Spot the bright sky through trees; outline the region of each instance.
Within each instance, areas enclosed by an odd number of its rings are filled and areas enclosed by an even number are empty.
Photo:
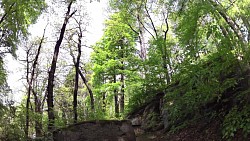
[[[86,9],[88,13],[90,18],[89,25],[87,28],[87,35],[84,35],[85,40],[87,46],[93,45],[97,40],[101,38],[103,31],[102,31],[104,27],[103,23],[104,21],[107,17],[106,6],[107,8],[107,0],[103,0],[99,2],[95,1],[91,1],[93,2],[86,1]],[[10,87],[12,90],[13,95],[10,96],[10,98],[13,98],[16,102],[20,102],[22,98],[23,94],[21,91],[25,88],[23,83],[25,83],[23,79],[22,81],[22,77],[24,77],[25,72],[24,67],[21,63],[21,62],[15,59],[9,54],[10,55],[7,55],[5,59],[6,64],[6,68],[8,72],[8,83]],[[42,37],[43,31],[47,23],[47,19],[43,17],[43,14],[39,19],[36,24],[32,25],[29,29],[32,38],[38,37]],[[89,53],[91,49],[84,47],[82,52],[87,56],[83,56],[89,58]],[[22,47],[18,47],[19,49],[17,52],[18,55],[24,57],[25,53]],[[48,28],[46,32],[47,35],[51,33],[53,29]],[[63,17],[63,15],[60,16]],[[46,0],[49,1],[51,0]],[[62,13],[64,12],[63,10]]]

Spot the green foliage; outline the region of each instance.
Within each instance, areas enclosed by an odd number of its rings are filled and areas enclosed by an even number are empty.
[[[156,1],[121,0],[110,0],[110,5],[115,11],[105,22],[104,36],[94,45],[90,63],[91,69],[87,75],[91,75],[91,82],[89,82],[94,94],[95,110],[91,109],[89,94],[81,81],[79,82],[78,101],[78,113],[79,121],[98,119],[121,119],[124,115],[136,109],[151,100],[158,92],[165,92],[165,107],[169,112],[169,120],[173,130],[177,130],[189,125],[188,122],[208,115],[212,118],[220,116],[224,118],[223,125],[223,139],[229,139],[242,130],[245,135],[249,134],[250,109],[249,104],[249,90],[242,89],[245,77],[242,73],[249,69],[249,20],[250,16],[248,8],[250,4],[248,0],[237,1],[233,3],[228,1],[217,1],[215,4],[213,0],[202,1],[198,0],[187,1],[183,0]],[[28,35],[27,29],[29,25],[35,22],[45,6],[45,0],[3,0],[0,16],[3,20],[0,24],[1,46],[11,47],[10,53],[14,54],[19,40]],[[72,68],[66,76],[63,83],[55,88],[55,127],[62,127],[73,123],[73,104],[74,72]],[[11,113],[11,108],[0,103],[0,139],[19,140],[24,138],[25,109],[23,105],[17,108],[17,113]],[[30,132],[34,133],[34,121],[40,121],[43,125],[43,131],[46,132],[48,120],[46,113],[36,114],[31,108],[30,113]],[[115,97],[121,98],[124,93],[125,112],[118,116],[115,110]],[[136,41],[140,39],[138,38],[144,36],[147,56],[139,58]],[[2,60],[0,60],[0,92],[6,88],[6,74]],[[148,116],[154,121],[159,116],[153,114]],[[242,33],[243,40],[239,36],[239,32]],[[211,102],[213,106],[206,109]],[[216,109],[218,105],[224,108]],[[153,21],[160,17],[160,21]],[[165,29],[169,30],[165,36]],[[3,121],[8,121],[6,125]],[[157,124],[152,121],[152,125]],[[230,89],[234,92],[229,93]]]
[[[5,68],[4,70],[4,65],[3,60],[4,59],[0,58],[0,85],[4,85],[6,82],[6,78],[7,76]]]
[[[9,51],[14,55],[15,55],[15,51],[19,40],[23,38],[20,37],[26,37],[28,34],[28,26],[31,24],[35,23],[38,17],[41,13],[42,11],[45,7],[45,0],[33,0],[29,1],[25,0],[2,0],[1,5],[3,12],[4,13],[0,13],[0,16],[2,20],[0,24],[0,31],[2,35],[2,37],[0,41],[1,44],[6,47],[10,47]]]
[[[170,120],[172,124],[174,124],[182,121],[191,119],[195,117],[198,117],[203,114],[201,107],[205,106],[207,103],[214,102],[219,102],[221,98],[223,93],[228,89],[236,85],[237,83],[237,78],[233,75],[237,70],[237,60],[232,53],[219,52],[207,56],[202,59],[198,61],[194,61],[194,62],[181,67],[179,71],[174,77],[174,89],[168,92],[165,98],[167,102],[166,108],[170,111]]]
[[[119,12],[111,15],[110,19],[105,22],[106,26],[103,37],[94,47],[94,51],[91,56],[91,58],[93,65],[93,72],[92,81],[93,89],[95,96],[96,105],[103,111],[107,111],[110,118],[117,117],[114,112],[109,109],[114,109],[114,104],[113,100],[115,96],[120,97],[124,94],[125,98],[124,104],[133,94],[127,91],[135,93],[131,89],[133,89],[133,84],[131,80],[134,79],[138,80],[137,75],[139,74],[135,71],[138,64],[135,63],[139,60],[138,59],[135,54],[135,34],[125,22],[123,13]],[[124,90],[122,85],[127,85]],[[122,76],[125,79],[120,80]],[[128,90],[127,88],[132,88]]]
[[[245,139],[250,133],[250,105],[246,105],[242,108],[240,108],[236,106],[231,109],[229,113],[225,116],[225,118],[223,122],[223,127],[222,131],[223,135],[223,138],[228,139],[229,139],[233,138],[237,131],[241,130],[243,132]]]
[[[23,131],[25,120],[23,112],[18,108],[20,107],[15,107],[12,105],[7,105],[3,110],[0,117],[0,140],[7,141],[13,141],[13,140],[17,141],[21,141],[25,140],[24,137],[24,129]]]

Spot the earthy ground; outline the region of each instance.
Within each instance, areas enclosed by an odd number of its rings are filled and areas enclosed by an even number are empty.
[[[180,130],[178,132],[170,134],[171,133],[164,133],[163,131],[159,131],[155,132],[138,134],[137,137],[137,141],[227,141],[221,139],[222,135],[221,134],[220,124],[218,120],[217,122],[216,120],[209,123],[204,124],[204,122],[202,122],[191,125],[190,126]],[[250,137],[249,135],[248,139],[244,139],[242,134],[241,133],[237,133],[235,137],[232,141],[250,141]]]

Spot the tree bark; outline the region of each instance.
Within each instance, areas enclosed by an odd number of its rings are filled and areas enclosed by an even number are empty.
[[[124,82],[125,84],[124,79],[124,75],[122,72],[121,77],[121,89],[120,102],[120,112],[123,113],[124,111],[124,105],[125,93],[124,89],[125,87]]]
[[[143,28],[141,23],[139,22],[138,22],[139,24],[139,37],[140,49],[140,53],[141,55],[140,56],[142,60],[146,60],[146,49],[145,45],[144,32],[144,28]],[[140,21],[139,15],[138,14],[137,19],[139,21]]]
[[[241,42],[245,43],[246,41],[245,42],[244,37],[242,33],[243,32],[241,32],[239,27],[231,17],[227,15],[225,11],[223,11],[222,7],[221,7],[215,2],[211,0],[208,1],[211,3],[211,4],[220,15],[226,22],[234,32],[235,34]],[[244,49],[247,50],[248,50],[246,46]]]
[[[105,112],[106,110],[106,101],[105,103],[106,97],[105,92],[103,92],[102,95],[102,111]]]
[[[35,129],[36,137],[41,137],[43,136],[42,131],[42,112],[43,114],[41,107],[41,102],[36,95],[35,100],[35,113],[39,115],[38,118],[35,119]]]
[[[54,84],[54,76],[56,68],[57,61],[59,52],[59,49],[63,39],[66,28],[66,26],[70,17],[73,16],[73,15],[76,11],[70,14],[70,12],[71,6],[73,2],[71,1],[68,6],[68,11],[67,9],[66,15],[64,21],[64,22],[61,29],[59,38],[55,45],[53,57],[50,70],[49,71],[48,83],[47,90],[47,97],[48,115],[48,131],[52,133],[54,128],[54,122],[55,118],[54,113],[53,93]]]
[[[29,125],[29,111],[30,97],[31,94],[29,90],[28,90],[26,104],[26,126],[24,132],[25,130],[25,138],[28,139]],[[29,62],[30,64],[29,59],[29,53],[30,49],[28,49],[26,53],[26,64],[27,62],[26,67],[26,78],[28,86],[30,84],[29,79],[29,68],[30,70],[29,66]],[[29,89],[29,87],[27,88]]]
[[[79,75],[79,68],[81,53],[81,43],[82,33],[81,30],[78,36],[78,46],[77,44],[78,49],[78,53],[76,63],[74,60],[75,64],[75,78],[74,93],[74,99],[73,103],[74,107],[73,106],[74,112],[74,123],[77,123],[77,116],[78,118],[77,111],[77,99],[78,91]]]
[[[41,101],[39,99],[37,94],[34,90],[32,86],[33,81],[34,79],[35,71],[37,66],[38,60],[38,58],[40,54],[41,49],[45,34],[46,28],[47,27],[45,27],[42,38],[40,41],[37,53],[35,57],[34,61],[32,65],[32,69],[31,76],[29,84],[29,94],[32,90],[33,92],[33,93],[35,101],[35,113],[39,114],[39,116],[42,116]],[[41,137],[42,135],[42,125],[40,117],[39,119],[36,119],[35,124],[36,137]]]
[[[93,93],[91,89],[88,84],[88,82],[84,75],[82,73],[80,69],[80,64],[81,50],[82,42],[81,44],[82,35],[82,31],[83,33],[80,22],[76,21],[78,24],[79,33],[78,34],[78,41],[77,45],[78,49],[78,53],[77,60],[76,60],[72,51],[71,49],[71,55],[73,59],[73,61],[75,68],[76,74],[78,75],[77,77],[77,81],[80,81],[78,80],[79,78],[79,73],[89,93],[91,102],[91,109],[93,112],[95,108],[94,103],[94,98]],[[77,92],[74,91],[74,101],[78,100],[77,99],[76,96],[77,98]],[[74,102],[74,107],[77,107],[77,103]],[[74,109],[75,113],[77,112],[75,108]],[[75,89],[76,91],[76,87],[75,85]],[[75,78],[76,80],[76,77]],[[78,88],[78,85],[77,86]]]
[[[94,103],[94,98],[93,93],[91,89],[88,84],[87,80],[86,79],[80,70],[79,69],[79,73],[85,85],[86,86],[90,96],[91,104],[91,109],[93,112],[95,108]]]
[[[119,105],[120,103],[120,113],[123,113],[124,111],[124,100],[125,94],[124,87],[125,89],[124,71],[125,69],[124,64],[125,66],[123,59],[124,61],[124,55],[125,51],[124,50],[124,46],[122,42],[121,45],[121,53],[122,51],[121,56],[121,60],[122,58],[121,65],[122,65],[121,68],[121,80],[120,78],[121,84],[121,91]]]
[[[114,97],[115,111],[115,116],[118,117],[119,115],[119,107],[118,96],[117,91],[118,90],[114,89]],[[113,79],[113,83],[116,83],[116,76],[114,73]]]

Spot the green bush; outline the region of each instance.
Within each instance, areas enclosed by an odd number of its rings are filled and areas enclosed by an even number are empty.
[[[204,116],[203,114],[204,109],[200,108],[207,105],[207,103],[215,103],[221,100],[223,93],[230,88],[234,87],[237,83],[237,79],[235,75],[237,60],[231,52],[227,52],[221,53],[218,52],[207,56],[197,61],[193,61],[193,63],[188,63],[182,66],[178,74],[174,75],[175,88],[171,90],[167,93],[165,97],[166,101],[166,107],[169,111],[169,117],[170,123],[174,126],[178,126],[186,121]]]
[[[223,134],[223,138],[228,139],[233,138],[236,132],[241,130],[243,133],[245,137],[250,133],[250,105],[246,105],[248,106],[244,106],[243,109],[240,109],[240,108],[236,106],[230,110],[230,112],[226,115],[224,119],[222,132]]]

